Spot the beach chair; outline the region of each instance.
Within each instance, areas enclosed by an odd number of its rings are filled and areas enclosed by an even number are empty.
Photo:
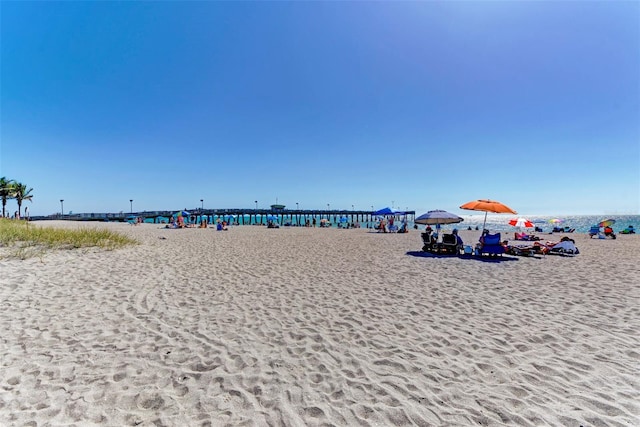
[[[422,232],[421,235],[423,242],[423,249],[422,247],[423,252],[437,252],[437,240],[434,233],[426,232]]]
[[[599,232],[600,232],[599,228],[600,227],[596,225],[592,225],[590,228],[589,233],[590,238],[595,237],[593,236],[598,236]]]
[[[503,256],[501,255],[505,253],[505,249],[501,242],[501,236],[500,232],[495,234],[486,234],[481,237],[480,243],[478,247],[478,255],[489,255],[494,256],[498,255]]]
[[[459,255],[461,249],[458,245],[457,235],[453,234],[443,234],[442,238],[442,242],[439,247],[439,251],[442,253],[453,254]]]

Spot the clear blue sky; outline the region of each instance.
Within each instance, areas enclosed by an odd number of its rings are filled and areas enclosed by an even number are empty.
[[[366,209],[390,206],[422,212],[436,208],[469,215],[457,207],[468,201],[484,197],[502,201],[524,215],[640,213],[640,3],[636,1],[431,2],[0,2],[1,7],[1,117],[0,174],[33,187],[32,215],[58,213],[63,198],[65,212],[128,212],[132,198],[134,211],[194,208],[204,199],[205,208],[249,208],[276,203],[299,208]]]

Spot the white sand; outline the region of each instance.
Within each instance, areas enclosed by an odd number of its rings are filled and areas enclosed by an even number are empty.
[[[420,233],[382,234],[359,230],[293,228],[233,227],[224,233],[209,229],[166,230],[150,224],[95,223],[94,227],[108,227],[138,238],[140,245],[118,250],[64,250],[25,260],[0,258],[0,426],[72,425],[83,426],[317,425],[526,426],[640,426],[640,235],[621,236],[616,240],[591,240],[585,235],[572,235],[582,254],[575,257],[506,258],[497,262],[448,257],[434,259],[421,253]],[[44,226],[87,227],[86,223],[48,222]],[[475,232],[461,232],[466,241],[476,240]]]

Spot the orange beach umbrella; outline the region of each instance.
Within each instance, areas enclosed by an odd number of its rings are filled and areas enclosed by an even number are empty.
[[[486,199],[479,199],[464,204],[460,206],[461,209],[470,210],[481,211],[485,211],[485,216],[483,224],[483,231],[486,224],[487,212],[498,213],[506,213],[517,214],[517,212],[504,204],[500,202],[492,200]]]

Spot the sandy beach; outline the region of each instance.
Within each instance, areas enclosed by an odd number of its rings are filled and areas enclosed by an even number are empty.
[[[592,240],[585,234],[572,235],[581,253],[577,256],[504,257],[498,261],[424,255],[419,231],[388,235],[363,229],[232,227],[227,231],[208,229],[167,230],[153,224],[46,222],[39,225],[65,227],[107,227],[133,237],[141,244],[112,251],[93,249],[51,251],[29,259],[0,258],[0,425],[5,426],[413,426],[640,426],[640,235],[619,235],[617,240]],[[478,231],[461,231],[464,242],[477,242]],[[540,235],[557,241],[562,235]]]

